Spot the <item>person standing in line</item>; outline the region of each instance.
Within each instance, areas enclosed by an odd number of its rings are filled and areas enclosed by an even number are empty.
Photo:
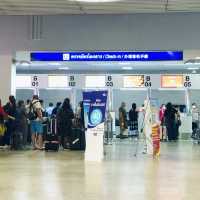
[[[0,101],[0,146],[3,146],[4,145],[3,138],[6,132],[6,130],[5,121],[4,121],[8,116],[6,112],[5,113],[4,109],[1,104],[1,98]]]
[[[47,117],[48,115],[45,110],[44,107],[44,100],[40,99],[39,100],[41,106],[41,110],[43,117]]]
[[[70,144],[72,129],[72,121],[74,118],[74,114],[70,104],[70,99],[68,98],[66,98],[63,103],[62,106],[59,110],[57,114],[58,133],[60,137],[60,142],[63,148],[66,149],[70,148]]]
[[[18,122],[19,124],[18,126],[18,130],[21,134],[22,132],[23,139],[22,144],[23,142],[23,148],[26,148],[28,135],[28,123],[26,109],[24,101],[23,102],[22,100],[18,102],[17,112],[18,114]]]
[[[192,103],[192,107],[191,111],[192,117],[192,136],[190,137],[194,138],[197,130],[199,127],[199,109],[196,103]]]
[[[138,112],[136,108],[137,108],[136,104],[134,103],[133,102],[132,107],[129,112],[130,129],[130,131],[132,134],[130,135],[134,136],[138,135]]]
[[[178,141],[179,135],[179,128],[181,125],[180,114],[180,110],[178,106],[176,106],[174,107],[176,112],[175,115],[175,127],[176,129],[175,134],[173,139],[176,141],[177,139]]]
[[[30,111],[30,107],[31,101],[32,100],[28,99],[27,98],[25,107],[26,109],[26,113],[29,113]]]
[[[53,110],[52,113],[52,117],[56,116],[58,111],[60,108],[62,104],[61,102],[57,102],[56,106]]]
[[[16,125],[15,123],[15,119],[17,114],[16,101],[15,97],[11,95],[10,97],[9,95],[9,101],[4,107],[5,112],[10,116],[12,117],[8,118],[7,122],[6,123],[7,130],[5,135],[4,136],[4,144],[9,146],[10,144],[11,136],[14,134]]]
[[[177,111],[174,108],[170,102],[168,103],[167,103],[165,112],[164,114],[164,118],[166,126],[168,138],[168,141],[170,141],[174,140],[176,133],[176,123],[175,125],[176,116],[175,116]]]
[[[45,111],[47,113],[48,117],[51,117],[52,113],[54,108],[53,103],[49,103],[49,107],[46,108]]]
[[[30,106],[30,112],[31,112],[33,117],[32,117],[31,121],[30,125],[31,123],[32,140],[33,149],[35,150],[37,149],[42,150],[43,148],[43,127],[42,120],[43,122],[42,108],[38,95],[34,95]]]
[[[122,102],[120,107],[119,110],[119,116],[120,130],[120,134],[119,136],[121,139],[129,137],[127,136],[129,135],[125,132],[129,131],[127,130],[128,128],[127,117],[126,106],[125,102]]]
[[[80,124],[81,128],[84,128],[85,130],[85,125],[84,114],[83,101],[79,102],[78,112],[77,110],[78,117]]]
[[[31,131],[30,122],[29,118],[27,118],[28,126],[28,134],[27,138],[28,144],[31,144]],[[30,106],[31,108],[30,104],[31,106],[31,100],[29,99],[26,100],[26,105],[25,105],[27,117],[28,117],[28,115],[30,112]]]
[[[0,123],[4,123],[4,119],[7,118],[8,115],[7,114],[4,110],[4,107],[3,109],[1,102],[1,98],[0,100]]]

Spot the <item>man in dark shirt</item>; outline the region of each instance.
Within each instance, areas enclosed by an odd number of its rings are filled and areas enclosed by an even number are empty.
[[[57,102],[56,106],[53,110],[52,112],[52,116],[56,116],[58,111],[60,108],[62,103],[61,102]]]

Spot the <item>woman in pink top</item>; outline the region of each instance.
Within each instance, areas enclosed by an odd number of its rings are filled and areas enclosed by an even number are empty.
[[[7,113],[5,112],[1,104],[1,98],[0,101],[0,123],[4,121],[4,119],[8,117]]]

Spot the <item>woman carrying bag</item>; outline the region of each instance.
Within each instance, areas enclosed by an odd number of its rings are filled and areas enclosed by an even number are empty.
[[[6,131],[6,127],[4,121],[4,120],[7,116],[7,115],[4,110],[2,106],[1,105],[1,99],[0,101],[0,146],[4,145],[3,144],[2,138],[3,138]]]
[[[5,134],[7,130],[5,123],[5,120],[8,119],[15,120],[15,118],[7,114],[2,106],[1,102],[1,98],[0,101],[0,146],[4,145],[3,139]]]

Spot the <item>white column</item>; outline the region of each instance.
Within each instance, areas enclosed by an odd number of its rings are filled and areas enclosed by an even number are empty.
[[[185,91],[185,100],[186,108],[186,112],[189,113],[190,111],[190,92],[188,88],[186,88]]]
[[[10,55],[0,55],[0,79],[1,83],[0,84],[0,98],[2,101],[3,106],[8,100],[8,98],[10,95],[14,95],[15,97],[16,91],[15,81],[16,73],[16,69],[15,65],[12,64],[12,56]]]
[[[77,89],[73,88],[71,90],[71,98],[70,98],[72,106],[74,112],[76,112],[77,105],[76,104],[76,90]]]

